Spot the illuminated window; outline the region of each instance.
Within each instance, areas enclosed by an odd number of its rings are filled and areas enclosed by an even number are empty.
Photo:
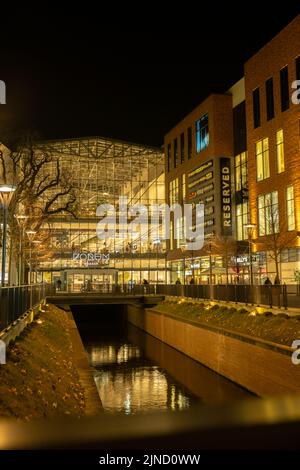
[[[286,111],[289,107],[289,89],[288,72],[288,68],[287,66],[280,70],[280,82],[281,102],[281,111]]]
[[[256,153],[257,175],[257,181],[260,181],[269,177],[270,176],[269,155],[269,145],[268,138],[266,138],[261,140],[256,143]]]
[[[190,127],[189,126],[187,134],[188,138],[188,159],[191,159],[192,157],[192,128]]]
[[[253,92],[253,114],[254,128],[256,128],[260,126],[260,97],[259,88],[256,88]]]
[[[174,246],[174,235],[173,237],[174,233],[173,226],[173,221],[170,221],[170,249],[172,250]]]
[[[286,190],[287,210],[287,222],[288,230],[295,230],[295,219],[294,200],[294,191],[293,186],[289,186]]]
[[[236,191],[238,191],[244,188],[247,188],[248,184],[247,159],[247,154],[246,152],[242,152],[242,153],[236,156],[235,159],[235,179]]]
[[[196,152],[198,153],[203,150],[208,146],[209,142],[209,138],[208,119],[208,114],[203,115],[200,119],[196,121]]]
[[[184,203],[186,196],[186,174],[182,174],[182,197]]]
[[[178,138],[174,139],[174,168],[176,168],[178,163],[178,143],[177,139]]]
[[[185,235],[185,217],[181,217],[176,220],[176,241],[175,239],[176,247],[178,248],[185,243],[186,238]]]
[[[236,206],[236,213],[237,235],[237,240],[246,240],[248,239],[248,235],[247,230],[245,227],[249,222],[249,218],[248,216],[249,212],[248,207],[248,201],[243,203]]]
[[[280,173],[284,171],[285,170],[284,159],[284,146],[283,131],[281,128],[280,130],[276,132],[276,143],[277,163],[277,172]]]
[[[259,233],[260,236],[268,235],[279,232],[279,221],[278,198],[278,191],[273,192],[258,196],[258,211]]]
[[[185,159],[185,138],[184,133],[181,133],[180,138],[180,147],[181,159],[181,163],[183,163]]]
[[[179,202],[179,189],[178,178],[177,178],[173,180],[172,180],[169,185],[169,199],[170,205],[174,204]]]

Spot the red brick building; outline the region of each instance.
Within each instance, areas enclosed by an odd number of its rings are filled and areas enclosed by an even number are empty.
[[[204,232],[207,246],[213,237],[234,238],[237,242],[235,256],[229,259],[230,269],[225,278],[224,256],[213,256],[212,250],[193,253],[184,251],[184,237],[174,240],[174,234],[181,228],[172,226],[168,258],[171,271],[170,282],[178,277],[184,282],[188,282],[192,276],[199,282],[250,282],[251,265],[253,269],[253,282],[262,283],[268,275],[273,282],[278,275],[280,281],[288,283],[296,282],[300,265],[300,104],[293,103],[292,95],[295,91],[295,81],[300,79],[300,16],[298,16],[244,65],[245,76],[226,93],[211,95],[165,135],[166,199],[168,203],[201,202],[205,204]],[[222,210],[220,170],[222,159],[229,159],[231,174],[231,225],[229,231],[224,231]]]
[[[232,110],[232,96],[224,94],[213,94],[204,101],[170,131],[165,137],[164,142],[166,159],[165,163],[166,179],[166,199],[168,204],[181,203],[188,203],[195,204],[202,201],[205,205],[204,231],[206,239],[215,235],[232,235],[235,229],[231,196],[233,187],[232,163],[233,147]],[[185,244],[184,237],[176,239],[175,234],[181,227],[174,227],[174,221],[171,221],[171,239],[168,246],[169,251],[168,258],[172,274],[170,279],[172,283],[178,276],[182,282],[188,282],[192,276],[199,282],[207,282],[210,272],[209,254],[203,252],[184,252],[183,248]],[[223,210],[221,184],[222,171],[224,172],[224,164],[229,175],[230,194],[226,215]],[[219,260],[219,274],[222,274],[221,267],[223,261]],[[217,269],[215,269],[213,274],[215,277]]]
[[[245,84],[248,160],[248,176],[249,192],[250,222],[255,225],[253,250],[266,253],[264,269],[273,281],[276,275],[276,264],[278,264],[278,273],[280,280],[288,283],[295,282],[295,270],[300,269],[299,235],[300,231],[300,153],[299,134],[300,104],[293,104],[291,98],[294,91],[292,85],[296,79],[300,80],[300,16],[297,16],[293,21],[249,60],[245,65]],[[256,278],[259,282],[260,266],[256,265]]]

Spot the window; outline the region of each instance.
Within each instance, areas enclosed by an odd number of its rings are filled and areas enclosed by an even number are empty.
[[[247,171],[247,154],[246,152],[242,152],[242,153],[236,156],[235,159],[235,179],[236,191],[238,191],[242,189],[247,188],[248,184]]]
[[[257,181],[260,181],[269,177],[270,176],[269,155],[269,147],[268,138],[264,138],[266,139],[261,140],[256,143],[256,153],[257,175]]]
[[[253,92],[253,114],[254,128],[256,128],[260,126],[260,97],[259,88],[256,88]]]
[[[186,174],[182,174],[182,197],[184,203],[186,196]]]
[[[174,139],[174,168],[176,168],[178,163],[178,144],[177,139],[178,138]]]
[[[269,78],[266,82],[266,103],[267,115],[267,119],[268,121],[274,118],[274,103],[273,84],[273,78]]]
[[[287,224],[288,230],[295,230],[295,219],[294,200],[294,191],[293,186],[289,186],[286,190],[287,211]]]
[[[299,261],[299,249],[295,248],[287,248],[281,252],[281,262],[292,262]]]
[[[188,159],[191,159],[192,157],[192,129],[190,126],[188,129]]]
[[[172,180],[169,185],[169,201],[170,205],[174,204],[179,202],[179,193],[178,178],[177,178],[173,180]]]
[[[167,170],[169,173],[171,166],[171,144],[169,143],[167,147]]]
[[[203,115],[200,119],[196,121],[196,152],[198,153],[203,150],[208,146],[209,142],[209,138],[208,119],[208,114]]]
[[[249,222],[249,217],[248,202],[243,202],[245,203],[239,204],[236,207],[236,213],[237,235],[237,240],[246,240],[248,239],[248,235],[247,228],[245,227]]]
[[[180,145],[181,159],[181,163],[183,163],[185,159],[185,142],[184,133],[181,133],[180,138]]]
[[[277,165],[277,172],[280,173],[284,171],[285,170],[284,157],[284,149],[283,130],[281,129],[276,132],[276,145]]]
[[[281,102],[281,111],[286,111],[289,107],[289,93],[288,72],[288,68],[287,66],[280,70],[280,82]]]
[[[258,211],[259,233],[260,236],[268,235],[279,232],[279,222],[278,199],[278,191],[273,192],[258,196]]]
[[[296,59],[296,80],[300,80],[300,57],[299,55]]]
[[[186,220],[185,216],[184,216],[177,219],[176,220],[176,238],[175,243],[177,248],[178,248],[184,244],[185,244],[186,239],[185,234],[185,228]]]

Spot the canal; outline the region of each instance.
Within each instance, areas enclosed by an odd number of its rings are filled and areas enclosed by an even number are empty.
[[[127,415],[157,411],[176,411],[188,409],[200,403],[214,403],[240,399],[250,396],[249,392],[197,362],[127,322],[126,315],[126,306],[116,306],[110,305],[92,306],[72,307],[73,314],[90,361],[99,395],[105,412],[115,414],[119,413]]]

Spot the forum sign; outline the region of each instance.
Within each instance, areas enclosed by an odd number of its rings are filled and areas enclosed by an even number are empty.
[[[129,239],[133,240],[138,238],[144,241],[156,241],[157,239],[166,240],[170,239],[171,213],[173,217],[174,238],[182,241],[184,238],[187,250],[198,250],[202,248],[204,243],[204,204],[200,203],[193,209],[193,204],[184,204],[183,207],[179,204],[173,204],[171,207],[166,204],[155,204],[148,206],[140,204],[128,205],[127,197],[119,197],[118,208],[111,204],[102,204],[97,207],[96,215],[101,218],[97,225],[96,231],[98,239],[105,240],[117,238],[122,239]],[[193,220],[193,211],[195,218]]]

